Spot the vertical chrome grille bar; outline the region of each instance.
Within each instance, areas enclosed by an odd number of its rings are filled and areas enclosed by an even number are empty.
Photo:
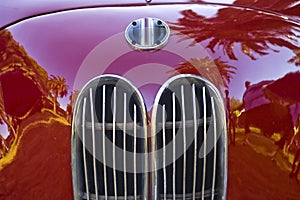
[[[214,138],[214,155],[213,166],[213,170],[212,187],[212,194],[211,199],[214,200],[215,187],[216,171],[217,148],[217,132],[216,128],[217,130],[216,123],[216,115],[215,108],[214,99],[212,96],[211,98],[212,114],[213,118],[213,122]]]
[[[83,105],[82,122],[82,139],[83,155],[84,171],[85,180],[85,184],[86,190],[87,200],[88,200],[90,199],[89,194],[90,196],[89,191],[89,187],[87,173],[87,168],[86,155],[85,148],[86,150],[85,143],[85,122],[86,124],[85,120],[86,104],[86,98],[84,98]]]
[[[166,170],[166,138],[164,137],[166,137],[165,133],[166,135],[165,128],[165,104],[163,105],[162,116],[162,126],[163,136],[162,134],[163,138],[163,180],[164,184],[163,182],[164,188],[164,200],[166,200],[167,189],[167,185]]]
[[[175,110],[176,112],[175,101],[175,94],[173,91],[172,95],[173,111],[173,200],[176,200],[176,193],[175,191],[176,181],[175,177],[176,173],[176,167],[175,163],[176,159],[176,137],[175,139],[176,133],[175,127],[176,119],[176,115]]]
[[[96,198],[96,200],[98,200],[98,188],[97,177],[96,160],[96,154],[95,133],[95,129],[94,112],[94,108],[93,99],[92,88],[90,88],[90,102],[91,116],[92,132],[92,141],[93,147],[92,145],[93,151],[93,165],[94,179],[94,183]]]
[[[134,103],[134,199],[136,200],[137,198],[137,190],[136,185],[137,181],[136,178],[137,180],[136,173],[136,124],[137,126],[136,122],[137,118],[136,120],[137,116],[135,115],[137,115],[136,110],[136,106]]]
[[[184,87],[185,86],[181,85],[181,97],[182,111],[182,115],[183,131],[183,150],[184,148],[183,157],[183,199],[185,199],[186,181],[186,122],[185,109],[184,92]]]
[[[195,200],[196,190],[196,181],[197,163],[197,127],[197,116],[196,103],[196,99],[195,84],[193,84],[192,87],[192,91],[193,109],[194,113],[193,113],[194,131],[194,160],[193,183],[193,200]]]
[[[202,200],[204,200],[205,185],[205,181],[206,177],[205,178],[206,172],[206,131],[207,133],[206,126],[207,121],[206,110],[206,97],[205,88],[204,86],[202,90],[203,94],[203,116],[204,120],[203,127],[203,133],[204,137],[203,142],[203,170],[202,187]]]
[[[102,116],[102,138],[103,142],[102,146],[103,154],[103,162],[104,184],[104,189],[105,199],[109,199],[107,197],[107,182],[106,165],[106,154],[105,147],[106,149],[105,140],[106,136],[105,133],[106,129],[105,128],[105,116],[106,100],[105,101],[106,93],[106,87],[107,86],[103,85],[103,92],[102,97],[103,101]]]
[[[124,174],[123,172],[124,180],[124,200],[127,200],[127,185],[126,164],[127,164],[126,161],[126,121],[127,121],[126,119],[127,115],[126,117],[127,106],[126,108],[127,100],[127,96],[125,92],[124,94],[124,118],[123,122],[124,120],[123,127],[123,149],[124,149],[123,153],[124,161],[123,159],[124,167]]]
[[[115,148],[116,148],[115,146],[116,142],[115,144],[116,136],[116,87],[114,87],[113,94],[113,125],[112,123],[113,127],[113,154],[112,152],[113,156],[113,174],[114,188],[114,192],[115,200],[117,200],[117,185],[116,180],[117,182],[116,177],[116,161]]]

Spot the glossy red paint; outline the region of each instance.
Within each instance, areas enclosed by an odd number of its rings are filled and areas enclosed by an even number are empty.
[[[228,115],[229,139],[228,187],[227,194],[228,199],[300,199],[297,165],[299,158],[299,99],[289,94],[296,90],[300,63],[299,36],[300,32],[299,15],[299,4],[295,1],[289,1],[285,6],[276,1],[267,5],[259,1],[246,3],[238,0],[231,5],[204,4],[184,1],[168,2],[156,2],[147,6],[143,1],[135,0],[122,5],[117,2],[77,1],[56,2],[50,6],[49,1],[37,4],[28,4],[19,14],[12,14],[11,10],[20,8],[13,3],[1,4],[1,25],[6,25],[33,15],[38,15],[5,27],[0,33],[0,114],[2,122],[0,136],[0,199],[72,199],[72,187],[70,145],[72,108],[75,97],[86,82],[98,75],[110,73],[124,76],[139,88],[145,99],[148,111],[151,112],[152,104],[158,89],[166,80],[178,73],[188,73],[200,75],[214,83],[223,95]],[[128,24],[134,20],[142,17],[157,17],[168,23],[172,33],[169,42],[163,49],[153,52],[144,52],[134,51],[125,41],[124,32]],[[291,80],[294,88],[285,89]],[[289,79],[291,72],[297,75]],[[267,12],[256,8],[266,9],[273,12]],[[251,6],[257,9],[251,9],[246,6]],[[39,15],[46,12],[52,14]]]

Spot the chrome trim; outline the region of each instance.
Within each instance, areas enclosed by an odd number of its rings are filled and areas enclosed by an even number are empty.
[[[216,128],[217,130],[216,123],[216,115],[215,110],[214,99],[215,98],[211,97],[212,112],[213,118],[213,122],[214,138],[214,146],[215,146],[214,150],[214,154],[213,171],[213,176],[212,181],[213,179],[212,186],[212,198],[210,199],[214,200],[215,183],[216,175],[216,164],[217,160],[216,162],[217,150],[217,144],[216,146],[217,140],[217,132]]]
[[[164,200],[166,200],[167,189],[167,185],[166,170],[166,148],[163,148],[163,179],[164,185],[163,183],[164,191]],[[165,134],[166,134],[165,129],[165,120],[166,122],[165,115],[165,105],[163,105],[162,116],[162,123],[163,129],[162,127],[163,134],[162,132],[163,136],[163,147],[167,146],[166,145],[166,141]]]
[[[133,135],[134,139],[134,151],[133,155],[134,153],[133,159],[134,157],[134,167],[133,165],[134,169],[134,192],[135,200],[136,200],[137,195],[137,191],[136,186],[137,182],[136,178],[137,180],[136,173],[136,135],[137,137],[136,132],[137,117],[136,114],[137,116],[136,111],[136,106],[134,103],[134,137]]]
[[[106,103],[105,99],[106,95],[106,87],[107,86],[103,85],[103,91],[102,98],[103,102],[102,117],[102,135],[102,142],[103,158],[103,163],[104,183],[104,187],[105,199],[107,199],[107,180],[106,163],[106,147],[105,142],[104,142],[106,137],[105,134],[105,108]]]
[[[147,18],[143,19],[145,20],[139,20],[137,21],[140,21],[140,25],[141,27],[139,28],[140,32],[140,44],[141,46],[145,46],[146,44],[145,38],[146,34],[146,29],[142,27],[146,27],[145,22],[145,21]],[[131,41],[131,43],[134,47],[134,43],[132,43],[137,41],[135,41]],[[131,23],[131,26],[134,22],[135,24],[137,20],[136,19],[135,21]],[[127,29],[125,32],[126,34]],[[129,34],[128,35],[129,37]],[[129,43],[129,40],[128,41]]]
[[[116,170],[116,164],[115,166],[116,161],[115,156],[116,156],[115,151],[115,145],[116,131],[115,125],[116,121],[116,87],[114,87],[113,94],[113,123],[112,121],[113,125],[113,150],[112,154],[113,158],[113,176],[114,188],[114,192],[115,200],[117,200],[117,187]]]
[[[197,120],[196,97],[195,88],[195,84],[193,84],[192,87],[193,105],[193,109],[195,112],[193,113],[194,129],[194,161],[193,181],[193,192],[192,190],[193,196],[193,200],[195,200],[196,190],[196,178],[197,156],[197,132],[198,128],[197,124]]]
[[[186,128],[189,128],[194,126],[194,120],[186,120],[185,124]],[[95,130],[98,131],[103,131],[103,124],[101,123],[97,123],[96,121],[95,126]],[[173,122],[168,122],[168,121],[164,123],[166,130],[169,129],[173,129]],[[133,131],[134,126],[133,122],[127,122],[126,126],[126,130],[131,130]],[[113,124],[111,123],[107,123],[106,121],[105,126],[105,130],[113,130]],[[117,131],[119,128],[124,126],[123,122],[121,123],[116,122],[115,125]],[[182,122],[178,121],[176,121],[175,124],[175,128],[179,128],[182,126]],[[197,121],[196,121],[198,125],[204,123],[204,120],[202,119],[197,119]],[[86,122],[86,128],[92,128],[91,122]],[[161,129],[163,124],[160,122],[158,123],[157,124],[157,129]],[[207,121],[211,121],[211,117],[207,117]]]
[[[90,199],[89,194],[89,188],[87,174],[87,167],[86,158],[85,141],[85,120],[86,98],[84,98],[83,107],[82,121],[83,123],[82,130],[83,146],[82,144],[83,152],[82,150],[83,154],[84,169],[85,183],[87,197],[87,200],[89,200]]]
[[[182,120],[183,138],[183,150],[184,148],[183,157],[183,189],[183,199],[185,199],[186,187],[186,123],[185,109],[184,92],[184,87],[185,86],[181,85],[181,98],[182,116]]]
[[[90,97],[90,103],[91,115],[92,131],[92,140],[93,156],[92,154],[93,158],[93,164],[94,180],[94,184],[96,196],[96,200],[98,200],[98,189],[97,178],[96,161],[96,153],[95,136],[94,120],[93,97],[92,92],[92,88],[89,89]]]
[[[141,143],[143,145],[142,150],[146,152],[148,148],[147,133],[147,117],[145,105],[142,95],[134,85],[126,79],[120,76],[116,75],[106,74],[108,75],[102,75],[94,78],[87,83],[85,85],[80,92],[76,101],[74,108],[74,113],[72,123],[72,139],[71,143],[72,171],[72,179],[73,185],[74,199],[77,200],[84,198],[95,199],[99,198],[97,199],[111,199],[112,196],[115,199],[123,198],[127,199],[131,199],[133,197],[133,193],[128,195],[128,191],[124,191],[123,195],[127,192],[126,197],[119,197],[112,193],[113,196],[108,195],[108,187],[109,183],[114,189],[117,188],[112,182],[107,182],[108,178],[104,178],[104,184],[104,192],[99,186],[99,191],[102,190],[101,194],[96,195],[96,191],[91,193],[89,186],[88,188],[88,192],[82,191],[84,187],[82,185],[85,181],[82,182],[83,175],[83,164],[80,164],[84,161],[82,160],[83,152],[81,158],[77,158],[78,154],[83,145],[79,145],[82,141],[82,129],[84,129],[85,136],[91,137],[91,135],[87,135],[87,129],[93,129],[89,132],[95,131],[95,133],[100,130],[103,136],[101,140],[97,142],[98,134],[96,138],[95,137],[97,143],[102,142],[100,143],[105,144],[108,139],[104,133],[113,129],[116,131],[121,131],[115,126],[122,125],[126,130],[129,126],[129,131],[134,126],[133,124],[111,123],[106,123],[105,116],[105,110],[100,110],[100,115],[104,113],[102,117],[103,123],[99,123],[86,122],[88,115],[86,110],[85,113],[85,119],[82,118],[82,101],[87,100],[90,95],[89,91],[91,87],[92,88],[98,88],[99,82],[103,88],[107,88],[107,84],[110,85],[110,83],[117,84],[119,80],[124,85],[123,83],[126,83],[124,87],[121,85],[119,86],[129,93],[134,95],[133,97],[138,104],[135,104],[136,108],[140,114],[136,120],[139,119],[138,123],[139,127],[138,132],[136,130],[136,135],[139,134],[139,137],[142,137]],[[148,174],[146,173],[144,174],[136,174],[136,182],[141,190],[136,189],[136,195],[135,199],[148,199]],[[95,149],[97,154],[96,155],[104,158],[107,151],[108,146],[103,146],[99,149],[97,148],[98,144],[97,144]],[[147,170],[148,170],[148,163],[147,159],[142,158],[142,163],[137,163]],[[92,182],[92,173],[88,174],[88,169],[86,169],[87,175],[87,184],[90,178]],[[107,173],[102,172],[104,173],[97,178],[98,180],[97,187],[99,184],[100,176],[107,176]],[[102,100],[105,99],[105,90],[102,95]],[[105,172],[107,168],[105,162],[103,166]],[[85,160],[86,163],[89,159],[88,156]],[[92,155],[93,150],[90,150],[90,154]],[[99,155],[98,151],[104,153]],[[146,180],[143,182],[137,182],[141,180]],[[122,151],[122,155],[127,153]],[[85,140],[86,143],[91,140]],[[102,167],[99,162],[99,167],[103,168]],[[129,173],[128,168],[127,167],[127,173]],[[81,173],[80,177],[77,173]],[[91,162],[93,157],[90,158]],[[86,145],[85,148],[89,148]],[[97,168],[98,166],[98,160],[97,162]],[[91,149],[92,145],[89,146]],[[142,187],[139,186],[142,184]],[[128,176],[124,179],[128,178]],[[94,112],[95,110],[91,111]],[[98,150],[103,149],[100,151]],[[137,121],[136,124],[137,127]]]
[[[175,111],[176,111],[175,97],[175,93],[173,91],[172,96],[172,100],[173,116],[173,141],[174,139],[173,146],[173,200],[175,200],[176,194],[175,190],[176,190],[176,161],[175,163],[176,159],[176,131],[175,127],[176,115]]]
[[[203,95],[202,93],[203,101],[203,112],[204,122],[203,127],[204,125],[203,130],[204,137],[203,144],[203,164],[204,168],[203,166],[202,188],[202,194],[204,194],[205,188],[205,184],[206,168],[206,134],[207,132],[206,127],[207,129],[206,125],[207,121],[206,120],[206,100],[205,87],[203,87],[202,89]],[[202,195],[202,200],[204,200],[204,195]]]
[[[91,117],[91,122],[86,122],[89,117],[87,101],[86,95],[82,95],[83,89],[80,93],[81,100],[77,100],[73,117],[72,132],[72,150],[77,148],[74,140],[76,131],[80,128],[84,141],[82,144],[83,151],[82,153],[84,165],[80,165],[86,168],[81,174],[85,173],[85,181],[78,183],[79,178],[73,173],[78,167],[73,150],[72,153],[72,165],[73,187],[78,188],[78,184],[86,184],[87,192],[74,190],[74,198],[95,199],[119,200],[126,199],[139,199],[148,200],[148,192],[152,191],[152,199],[171,199],[175,200],[184,199],[205,199],[208,197],[212,199],[226,198],[227,168],[227,142],[225,117],[224,104],[222,98],[217,90],[210,82],[195,75],[178,75],[168,80],[161,88],[158,93],[153,106],[151,130],[153,134],[162,127],[162,141],[164,148],[171,137],[173,137],[173,143],[169,152],[165,147],[162,154],[162,180],[159,184],[163,183],[163,192],[158,190],[158,172],[157,163],[159,157],[154,153],[150,160],[152,164],[151,180],[154,180],[148,189],[148,182],[147,173],[144,173],[142,191],[137,187],[139,183],[137,171],[137,149],[141,143],[137,141],[138,133],[143,133],[145,137],[142,144],[148,150],[147,137],[147,117],[145,108],[140,93],[133,86],[132,88],[136,93],[135,100],[143,105],[135,104],[131,106],[133,117],[133,122],[127,123],[127,93],[122,93],[115,86],[113,89],[113,118],[112,123],[106,122],[105,117],[105,104],[106,86],[101,84],[103,88],[102,99],[103,103],[102,116],[102,121],[96,122],[93,113],[100,109],[90,107]],[[112,131],[113,144],[121,138],[121,144],[125,150],[122,152],[124,160],[124,171],[122,176],[124,177],[124,196],[118,196],[119,183],[117,179],[120,175],[116,168],[117,160],[116,147],[113,145],[113,183],[107,182],[107,178],[104,177],[104,194],[102,189],[98,190],[99,181],[102,182],[101,172],[98,178],[97,167],[95,164],[96,154],[98,150],[95,140],[97,140],[96,133],[102,132],[103,171],[106,171],[106,150],[105,140],[108,140],[105,135],[106,131]],[[132,187],[127,184],[126,153],[126,131],[133,130],[133,165],[134,169],[133,182],[134,191],[131,190],[128,196],[127,186]],[[170,104],[162,104],[160,120],[156,122],[157,109],[159,108],[159,100],[164,90],[175,80],[181,78],[188,78],[192,90],[176,81],[174,85],[178,90],[171,92],[168,97]],[[176,161],[178,158],[177,151],[182,148],[180,141],[181,135],[176,133],[177,129],[182,130],[183,137],[183,149],[189,148],[188,135],[194,135],[195,139],[194,148],[192,145],[193,159],[193,165],[188,164],[191,159],[188,152],[182,152],[183,157],[183,161]],[[200,156],[203,163],[203,170],[200,170],[201,165],[196,164],[199,143],[197,143],[197,137],[201,135],[199,131],[203,132],[203,151]],[[124,114],[123,119],[123,123],[117,116],[117,108],[122,105],[117,102],[118,94],[124,95],[123,110]],[[89,157],[84,156],[86,147],[86,142],[90,142],[90,137],[92,137],[93,156]],[[206,153],[210,151],[210,143],[205,142],[213,137],[213,163],[211,157],[206,157]],[[121,77],[108,75],[104,75],[96,78],[97,83],[102,78],[108,78],[116,77],[126,81],[131,86],[127,80]],[[88,90],[90,98],[90,105],[94,105],[93,96],[94,90],[90,87],[84,91]],[[93,160],[93,172],[88,175],[87,162]],[[94,175],[95,192],[89,187],[88,178],[92,181]],[[176,174],[181,176],[181,170],[182,168],[183,184],[176,180]],[[167,154],[174,160],[168,169]],[[199,110],[195,104],[203,101],[203,110]],[[137,119],[142,120],[142,132],[137,126]],[[107,192],[107,187],[109,187],[111,192],[112,184],[115,192],[109,196]],[[120,130],[119,124],[123,129],[123,138],[117,136]],[[151,139],[151,147],[156,147],[156,141]],[[82,123],[80,127],[75,127],[80,121],[74,122],[81,118]],[[143,163],[148,171],[148,159]],[[181,110],[178,110],[177,100],[181,105]],[[223,169],[218,164],[220,157]],[[167,112],[174,113],[167,118]],[[222,179],[224,187],[219,186]],[[186,96],[192,93],[192,99]],[[198,126],[203,126],[203,129],[198,130]],[[220,135],[222,142],[218,142]],[[103,176],[107,176],[106,172],[103,172]],[[211,189],[204,189],[211,185]],[[202,175],[202,188],[200,181]],[[168,187],[173,187],[172,192]],[[188,113],[193,109],[194,113]],[[193,180],[190,184],[187,180]],[[205,86],[201,87],[203,81]],[[179,188],[180,193],[175,190]],[[206,94],[213,94],[210,97]],[[83,100],[83,108],[79,109],[82,105]],[[148,190],[150,187],[155,190]],[[176,97],[181,94],[181,98]],[[166,137],[166,133],[171,135]],[[213,177],[209,180],[205,178]],[[168,174],[171,178],[167,179]],[[155,136],[151,138],[155,140]],[[183,164],[183,168],[179,167]],[[219,172],[222,176],[221,180]],[[199,98],[197,99],[196,92]]]
[[[105,196],[101,195],[98,196],[99,200],[115,200],[114,199],[114,195],[113,197],[111,196],[110,196],[106,199]],[[135,200],[135,198],[140,199],[143,197],[140,195],[139,195],[136,197],[132,195],[131,196],[127,196],[127,200]],[[90,199],[92,200],[96,199],[96,195],[94,194],[90,194]],[[86,193],[83,193],[82,195],[82,199],[86,199]],[[125,200],[125,197],[121,196],[122,197],[118,197],[118,200]]]
[[[217,107],[223,110],[219,112],[222,112],[223,119],[219,119],[225,122],[220,128],[223,133],[222,135],[223,139],[223,144],[221,152],[224,154],[224,163],[223,169],[224,173],[223,182],[224,190],[222,191],[222,195],[223,199],[226,199],[227,194],[227,190],[228,172],[228,140],[226,120],[225,108],[225,104],[223,99],[218,90],[214,85],[210,83],[208,86],[216,95],[215,100],[215,102],[218,102],[219,106]],[[215,141],[215,143],[216,145],[218,141]],[[213,193],[216,195],[216,192]]]
[[[156,18],[146,17],[144,18],[136,19],[128,25],[125,31],[125,38],[127,42],[133,49],[138,50],[143,50],[141,51],[148,50],[146,51],[152,50],[156,50],[161,48],[165,46],[170,36],[170,29],[168,25],[163,21]]]
[[[160,144],[169,146],[166,139],[163,135],[172,133],[173,140],[171,146],[172,157],[169,153],[173,160],[173,168],[167,168],[168,163],[166,157],[168,157],[168,151],[163,150],[160,157],[156,149],[155,159],[161,158],[162,163],[160,184],[162,186],[158,192],[160,199],[206,199],[207,197],[215,199],[226,199],[227,179],[227,143],[225,109],[223,100],[217,88],[207,80],[199,76],[188,74],[181,74],[173,77],[168,80],[162,85],[157,94],[153,105],[151,130],[152,134],[156,134],[160,131]],[[176,155],[177,148],[183,148],[178,146],[176,136],[181,136],[181,131],[176,135],[176,128],[183,132],[186,137],[186,149],[190,143],[187,137],[191,132],[195,139],[191,141],[196,141],[189,151],[193,152],[193,165],[188,164],[191,159],[186,151],[186,162],[176,161],[180,155]],[[194,180],[189,183],[186,181],[184,186],[176,180],[176,175],[178,175],[180,168],[176,169],[179,165],[183,165],[186,163],[186,177],[182,179]],[[187,79],[191,89],[181,85],[179,81],[183,81]],[[177,97],[181,106],[182,111],[176,111],[178,106],[176,100]],[[176,190],[181,184],[182,190],[182,194],[178,194]],[[172,112],[173,116],[169,116],[167,122],[164,115]],[[168,102],[168,98],[170,98],[169,109],[164,102]],[[173,191],[165,191],[168,187],[173,187]],[[162,94],[169,89],[168,97]],[[158,177],[158,172],[154,172],[152,177]],[[153,146],[157,146],[156,141],[151,141]],[[211,184],[215,185],[212,192],[210,186]],[[181,120],[176,115],[181,112]],[[190,93],[192,98],[188,99],[187,94]],[[198,109],[196,105],[198,103],[202,104]],[[166,180],[166,176],[172,176],[172,178]],[[213,183],[211,183],[209,178],[214,178]],[[162,96],[167,99],[160,101]],[[181,159],[185,156],[182,151]],[[212,152],[209,157],[205,154]],[[167,113],[158,115],[162,111]],[[192,110],[196,111],[193,113],[188,113]],[[200,142],[203,138],[202,148]],[[152,187],[159,189],[158,185]],[[177,82],[173,82],[178,79],[182,79]],[[202,164],[198,165],[198,159]],[[172,90],[174,86],[176,93]],[[182,98],[178,97],[180,92]],[[211,99],[215,101],[211,104]],[[214,175],[212,170],[215,170]],[[158,170],[161,168],[154,168]],[[168,128],[170,132],[167,132]]]
[[[127,200],[127,175],[126,171],[127,173],[126,166],[126,126],[127,118],[126,114],[127,108],[127,96],[125,92],[124,94],[124,98],[123,102],[124,103],[123,107],[124,107],[123,113],[124,111],[123,122],[123,150],[124,148],[123,155],[124,159],[123,161],[124,169],[123,173],[124,179],[124,200]]]

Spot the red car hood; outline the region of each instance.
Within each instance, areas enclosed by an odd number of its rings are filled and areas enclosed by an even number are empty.
[[[300,153],[299,140],[299,99],[295,99],[292,105],[286,106],[284,87],[290,87],[288,91],[299,90],[298,84],[288,74],[299,70],[300,62],[299,36],[300,32],[298,1],[268,1],[260,0],[246,1],[242,0],[224,1],[153,1],[150,6],[141,0],[121,1],[90,1],[79,0],[61,1],[57,0],[35,1],[9,0],[0,2],[0,93],[0,199],[72,199],[73,195],[71,160],[71,141],[73,109],[78,92],[92,79],[104,74],[118,75],[132,82],[143,96],[146,106],[146,115],[152,115],[154,100],[163,84],[178,74],[191,75],[200,77],[212,83],[220,95],[219,110],[227,114],[227,125],[222,117],[224,132],[227,127],[229,146],[228,157],[228,178],[227,195],[228,199],[300,199],[299,180],[300,176],[296,168]],[[171,33],[168,42],[157,51],[136,51],[125,39],[125,29],[136,19],[159,18],[168,24]],[[272,82],[268,91],[266,85]],[[226,139],[223,146],[227,147]],[[297,84],[288,84],[292,81]]]

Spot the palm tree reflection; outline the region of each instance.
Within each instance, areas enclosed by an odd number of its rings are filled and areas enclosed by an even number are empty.
[[[287,180],[287,176],[282,176],[286,181],[278,182],[274,174],[287,174],[291,172],[290,177],[297,177],[300,170],[300,152],[299,124],[294,122],[295,116],[291,115],[293,106],[300,104],[298,100],[293,101],[293,105],[283,96],[276,95],[268,90],[267,86],[277,80],[261,80],[257,83],[253,83],[251,88],[245,89],[244,94],[249,93],[252,98],[254,93],[260,94],[260,98],[267,100],[267,102],[247,110],[244,104],[256,102],[257,99],[244,99],[243,104],[233,109],[231,105],[232,100],[227,92],[231,92],[231,88],[225,89],[228,119],[233,119],[230,114],[237,113],[237,122],[233,132],[231,126],[229,131],[232,144],[236,142],[242,144],[247,132],[251,132],[250,142],[245,146],[233,147],[229,156],[229,162],[233,170],[229,171],[229,180],[235,183],[229,184],[228,199],[234,199],[255,198],[252,193],[247,196],[248,191],[256,191],[261,194],[260,198],[270,199],[266,190],[271,194],[278,194],[278,198],[292,198],[299,199],[299,192],[294,195],[286,195],[285,191],[296,191],[294,185]],[[252,0],[248,1],[242,0],[235,0],[232,6],[225,6],[218,10],[215,15],[208,17],[194,9],[188,9],[181,11],[181,17],[171,23],[171,29],[183,40],[193,41],[189,44],[192,46],[198,43],[205,45],[208,50],[221,58],[217,60],[232,67],[225,67],[220,71],[224,85],[228,86],[237,71],[235,63],[242,64],[240,60],[244,54],[252,62],[270,54],[274,55],[284,49],[288,49],[290,56],[285,62],[296,67],[300,67],[300,50],[299,45],[300,31],[299,20],[300,22],[299,2],[295,0],[282,1],[278,0]],[[198,71],[193,64],[182,63],[175,69],[180,72],[194,73]],[[281,85],[279,91],[288,91],[284,87],[294,91],[300,86]],[[251,184],[253,179],[259,178],[261,182],[260,188],[256,186],[257,182]],[[248,7],[270,10],[273,13],[246,8]],[[276,12],[288,15],[292,21],[274,13]],[[270,177],[264,177],[267,170],[275,173]],[[270,166],[266,169],[257,167],[262,161],[264,166]],[[288,160],[296,153],[294,163]],[[242,165],[253,170],[240,169]],[[272,156],[277,165],[273,165],[271,161]],[[191,0],[191,2],[207,2],[199,0]],[[297,146],[293,152],[289,146]],[[274,180],[277,184],[270,184],[270,180]],[[286,82],[291,82],[291,78],[286,78]],[[283,183],[280,189],[275,187]],[[259,86],[251,92],[255,85]],[[236,133],[238,139],[234,138]],[[256,81],[260,79],[258,75]]]
[[[52,101],[53,105],[53,112],[56,113],[57,111],[57,106],[58,102],[57,101],[58,97],[60,97],[62,98],[68,94],[68,87],[66,83],[66,79],[63,77],[51,75],[50,79],[48,80],[47,84],[49,91],[50,97]]]
[[[5,155],[9,153],[11,148],[16,145],[22,135],[22,131],[19,130],[24,121],[30,121],[35,114],[42,116],[41,114],[36,114],[43,110],[52,111],[56,118],[60,118],[62,122],[70,123],[70,118],[66,114],[66,110],[62,109],[59,103],[59,98],[62,98],[68,95],[68,86],[64,77],[56,76],[53,75],[49,76],[46,70],[37,63],[33,58],[29,56],[24,48],[16,41],[8,30],[2,30],[0,33],[0,125],[4,127],[7,126],[8,133],[4,133],[0,138],[0,160],[5,157]],[[33,124],[34,120],[27,125]],[[70,103],[74,103],[73,99]],[[2,136],[6,134],[6,138]],[[0,171],[1,169],[1,162],[0,164]]]
[[[287,62],[294,64],[294,65],[299,67],[300,65],[300,49],[298,49],[294,51],[295,55]]]
[[[14,198],[19,199],[24,197],[24,191],[27,191],[26,196],[29,198],[36,196],[42,197],[45,193],[50,193],[51,187],[59,188],[57,194],[63,195],[57,199],[62,199],[67,195],[66,199],[71,199],[71,193],[66,193],[71,187],[71,172],[70,165],[71,161],[70,148],[70,117],[66,116],[66,112],[59,103],[61,98],[68,95],[68,86],[65,78],[60,76],[49,76],[46,70],[33,59],[18,42],[14,40],[13,36],[7,29],[0,31],[0,126],[8,128],[6,129],[0,129],[0,158],[0,183],[1,187],[0,191],[2,198]],[[45,190],[44,185],[49,186],[49,191]]]
[[[235,49],[240,48],[241,52],[242,52],[253,60],[257,59],[258,56],[267,55],[271,51],[277,51],[275,46],[284,47],[292,50],[296,53],[299,49],[299,45],[297,41],[300,28],[284,21],[282,18],[269,14],[267,14],[247,9],[226,7],[227,8],[220,9],[215,16],[208,18],[191,9],[182,11],[182,17],[176,22],[172,23],[171,29],[178,31],[178,34],[184,37],[188,36],[190,38],[194,39],[194,44],[208,40],[207,49],[208,47],[213,53],[218,48],[223,49],[224,54],[233,60],[237,60]],[[234,3],[239,4],[239,0]]]
[[[300,7],[299,1],[295,0],[284,0],[286,1],[278,0],[237,0],[233,2],[233,5],[242,6],[253,8],[262,9],[279,13],[287,15],[291,17],[299,17],[300,15],[299,9]],[[204,0],[189,0],[192,2],[207,2]]]
[[[279,52],[279,48],[284,47],[291,50],[294,54],[287,62],[300,67],[300,59],[299,36],[300,28],[294,22],[283,20],[283,18],[272,13],[266,13],[262,11],[247,9],[247,6],[270,10],[296,17],[299,16],[299,12],[294,12],[299,6],[295,0],[283,1],[250,1],[236,0],[233,4],[239,7],[226,7],[219,9],[217,13],[211,17],[207,17],[191,9],[181,11],[182,17],[175,22],[171,23],[171,29],[176,31],[176,34],[183,38],[181,40],[192,39],[191,45],[198,43],[206,44],[206,47],[213,53],[219,49],[223,50],[223,55],[227,57],[231,60],[238,60],[238,53],[241,52],[252,60],[255,60],[272,52]],[[222,60],[227,60],[223,56],[210,62],[215,62],[222,77],[223,85],[227,88],[237,69]],[[181,73],[189,73],[200,74],[194,59],[189,62],[181,63],[175,69]],[[285,104],[276,102],[278,108],[286,108]],[[212,73],[204,72],[201,76],[215,76]],[[271,113],[276,112],[272,108],[268,108]],[[202,1],[192,0],[192,2],[206,2]],[[208,79],[214,80],[214,77],[208,77]],[[207,62],[201,60],[202,65]],[[272,105],[274,108],[274,102]]]
[[[208,57],[206,57],[201,59],[199,58],[193,58],[188,61],[179,63],[176,67],[171,70],[170,69],[170,73],[190,74],[201,75],[205,77],[205,78],[209,80],[217,86],[223,86],[227,88],[233,75],[234,75],[237,68],[234,66],[230,65],[226,62],[221,60],[218,58],[213,60]],[[221,80],[220,78],[219,76],[221,76]],[[218,71],[213,71],[216,70]]]

